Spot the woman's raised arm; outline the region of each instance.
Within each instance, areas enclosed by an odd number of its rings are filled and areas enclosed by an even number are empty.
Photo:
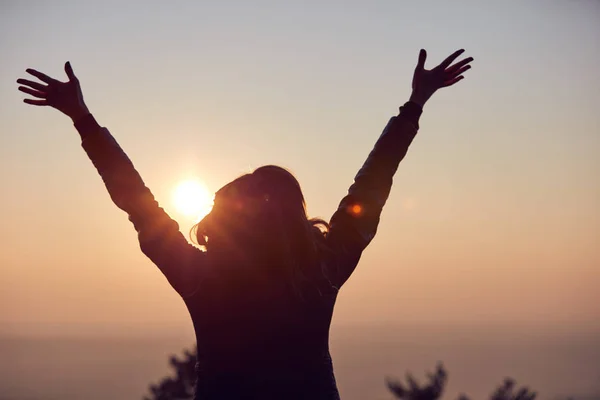
[[[382,211],[390,193],[394,176],[400,163],[405,156],[419,128],[419,119],[425,102],[440,88],[450,86],[462,79],[462,74],[469,69],[472,58],[467,58],[453,65],[450,64],[464,51],[458,50],[431,71],[424,68],[426,56],[425,50],[421,50],[412,83],[413,91],[409,101],[400,110],[400,114],[390,120],[356,177],[347,194],[342,200],[330,223],[330,230],[327,237],[328,246],[333,252],[333,258],[327,265],[328,278],[338,289],[345,283],[356,267],[363,251],[375,236]]]
[[[27,72],[39,79],[42,83],[21,79],[16,82],[22,85],[18,89],[37,98],[23,100],[27,104],[53,107],[71,118],[81,137],[83,147],[102,178],[112,200],[119,208],[127,213],[138,234],[141,249],[161,270],[175,290],[184,297],[191,295],[198,289],[199,274],[205,263],[205,253],[191,245],[179,231],[179,227],[158,204],[127,156],[107,129],[100,126],[85,105],[79,82],[73,73],[71,66],[68,62],[64,67],[70,81],[61,82],[35,70],[28,69]]]

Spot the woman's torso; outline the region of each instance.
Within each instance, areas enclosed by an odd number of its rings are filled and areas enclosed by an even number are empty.
[[[221,273],[206,277],[201,290],[185,301],[195,327],[198,350],[197,378],[198,396],[202,399],[246,398],[325,399],[339,399],[328,345],[329,329],[337,292],[320,283],[304,285],[297,294],[289,286],[262,281],[249,275],[241,274],[229,279]]]

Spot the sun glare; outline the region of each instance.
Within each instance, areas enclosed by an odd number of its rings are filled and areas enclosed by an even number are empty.
[[[179,212],[189,217],[199,220],[205,216],[211,211],[213,204],[213,197],[205,185],[198,181],[194,180],[187,180],[180,183],[175,190],[173,196],[174,205]]]

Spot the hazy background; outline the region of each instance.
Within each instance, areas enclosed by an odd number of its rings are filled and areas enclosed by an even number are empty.
[[[311,214],[329,218],[389,118],[409,97],[411,76],[420,47],[427,48],[429,68],[461,47],[476,60],[463,83],[437,93],[424,110],[419,134],[398,173],[377,237],[338,300],[331,340],[342,394],[349,399],[362,384],[358,376],[381,385],[383,373],[398,374],[431,366],[436,359],[484,357],[464,369],[447,365],[468,393],[474,384],[489,388],[505,374],[538,373],[542,380],[526,374],[532,384],[558,384],[540,365],[563,365],[564,390],[590,390],[600,378],[598,343],[591,340],[600,330],[600,113],[600,3],[596,1],[463,2],[353,1],[172,1],[0,1],[0,208],[3,213],[0,232],[0,334],[22,344],[3,345],[14,353],[4,370],[15,392],[34,385],[42,373],[33,372],[42,361],[64,378],[59,365],[78,350],[53,351],[53,345],[39,345],[51,353],[36,360],[23,340],[76,342],[92,337],[157,340],[163,345],[148,345],[130,358],[155,357],[161,369],[138,381],[156,380],[166,367],[165,354],[191,343],[193,336],[187,310],[161,274],[139,251],[135,232],[125,216],[111,202],[99,177],[80,147],[78,135],[67,118],[52,109],[26,106],[15,82],[29,66],[64,80],[63,63],[70,59],[92,113],[118,139],[158,199],[187,232],[193,221],[175,212],[172,191],[183,179],[199,178],[213,191],[241,173],[268,162],[290,167],[303,185]],[[529,357],[491,344],[489,352],[509,357],[504,368],[472,345],[472,340],[488,337],[490,331],[515,348],[527,348],[525,338],[547,344],[558,337],[577,347],[562,351],[553,344]],[[125,353],[112,349],[72,361],[74,370],[83,375],[103,356],[114,362]],[[445,357],[439,341],[458,335],[466,342],[462,355]],[[420,357],[407,337],[411,331],[430,355]],[[494,368],[488,380],[473,376],[484,361]],[[397,361],[395,365],[382,361],[375,348]],[[149,365],[141,360],[126,374]],[[371,356],[375,367],[359,365]],[[157,338],[178,337],[174,343]],[[555,361],[539,361],[542,354]]]

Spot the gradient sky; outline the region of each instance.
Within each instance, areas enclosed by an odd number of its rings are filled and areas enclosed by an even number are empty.
[[[29,66],[64,79],[63,64],[69,59],[82,84],[86,102],[101,124],[111,129],[158,199],[187,232],[193,221],[176,212],[170,197],[178,182],[191,177],[199,178],[213,191],[243,172],[269,162],[289,167],[303,184],[311,215],[330,217],[387,121],[409,97],[411,76],[420,47],[428,49],[430,67],[460,47],[476,59],[464,82],[436,94],[425,109],[418,137],[400,168],[376,238],[340,297],[333,323],[386,322],[527,323],[540,327],[598,328],[600,317],[600,128],[600,3],[593,1],[420,2],[396,1],[213,1],[4,1],[0,2],[0,205],[3,215],[0,232],[0,331],[60,333],[100,329],[117,332],[192,329],[184,305],[156,268],[139,251],[136,235],[125,214],[113,206],[97,173],[85,155],[70,120],[53,109],[26,106],[15,82]]]

